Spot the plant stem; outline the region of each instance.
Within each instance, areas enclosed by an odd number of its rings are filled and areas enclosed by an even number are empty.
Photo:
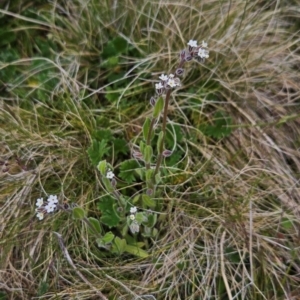
[[[167,118],[168,108],[170,97],[172,91],[173,90],[169,89],[166,94],[165,103],[164,107],[163,118],[162,129],[163,135],[161,143],[157,160],[156,165],[155,171],[153,175],[153,179],[155,176],[158,172],[162,162],[163,157],[164,145],[165,138],[166,134],[166,128]]]
[[[152,118],[151,121],[149,130],[146,142],[146,145],[150,145],[151,147],[151,137],[153,130],[156,119],[157,118]],[[150,163],[146,163],[145,166],[147,171],[148,170],[150,169]]]

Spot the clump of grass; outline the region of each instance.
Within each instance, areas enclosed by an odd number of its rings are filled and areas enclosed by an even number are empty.
[[[97,299],[97,290],[110,299],[215,299],[291,299],[299,295],[299,208],[299,88],[298,72],[299,58],[299,20],[296,3],[263,2],[259,1],[216,2],[195,0],[186,5],[184,1],[171,4],[141,1],[137,5],[127,0],[112,6],[108,1],[90,1],[85,4],[79,1],[64,1],[60,5],[39,3],[7,7],[7,11],[1,9],[3,32],[9,32],[1,40],[1,61],[0,76],[2,99],[0,106],[1,160],[0,187],[1,217],[0,221],[1,255],[0,291],[5,299],[62,298]],[[198,68],[193,65],[185,71],[184,85],[174,93],[168,110],[178,138],[177,159],[166,161],[168,185],[162,186],[164,211],[159,220],[159,235],[148,243],[149,257],[141,259],[130,255],[116,256],[97,248],[86,226],[73,220],[62,212],[39,222],[34,215],[35,202],[38,197],[54,194],[67,203],[74,202],[96,217],[100,214],[96,203],[104,196],[99,175],[88,158],[87,150],[94,139],[107,137],[109,150],[104,158],[117,167],[130,155],[128,147],[122,152],[118,143],[130,145],[134,137],[140,133],[144,119],[152,113],[149,102],[153,89],[151,83],[163,69],[167,73],[175,67],[178,53],[191,38],[208,40],[212,51],[205,65]],[[75,268],[67,263],[54,232],[59,232]],[[138,184],[129,187],[134,194]]]

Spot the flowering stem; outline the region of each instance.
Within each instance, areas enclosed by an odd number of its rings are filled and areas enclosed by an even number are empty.
[[[166,94],[164,109],[163,116],[162,130],[163,134],[162,140],[161,142],[157,160],[156,165],[155,171],[153,175],[153,179],[158,172],[162,162],[163,156],[164,144],[166,132],[167,115],[170,96],[172,91],[173,90],[169,89]]]
[[[157,118],[152,118],[151,121],[149,130],[146,142],[146,145],[150,145],[151,147],[151,137],[153,130],[156,119]],[[150,163],[146,163],[145,166],[147,170],[150,169]]]

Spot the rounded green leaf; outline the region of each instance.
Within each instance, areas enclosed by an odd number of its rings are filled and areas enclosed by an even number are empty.
[[[122,239],[118,237],[117,236],[114,240],[113,245],[113,252],[117,252],[117,253],[121,254],[125,251],[127,243],[125,239]]]
[[[159,154],[161,150],[162,147],[163,149],[162,145],[164,133],[161,131],[158,136],[157,146],[157,150]]]
[[[85,216],[85,212],[82,208],[78,207],[75,207],[74,209],[73,207],[72,214],[75,219],[83,219]]]
[[[153,116],[155,118],[157,118],[163,109],[164,105],[164,101],[162,97],[160,97],[156,102],[154,107]]]
[[[101,175],[105,176],[107,168],[107,164],[105,160],[103,160],[99,162],[97,166],[97,169],[100,171]]]
[[[144,140],[146,141],[148,137],[149,133],[150,127],[151,122],[149,118],[146,118],[146,119],[143,125],[143,132]]]
[[[147,207],[154,208],[156,204],[154,200],[149,196],[145,194],[144,195],[143,193],[142,198],[143,205]]]
[[[90,224],[97,233],[101,233],[102,229],[101,231],[100,221],[99,223],[98,219],[91,217],[88,218]]]
[[[115,237],[115,235],[110,231],[108,232],[102,237],[101,241],[105,244],[111,243]]]
[[[149,254],[144,250],[136,246],[130,245],[127,244],[125,248],[125,252],[126,252],[139,257],[141,258],[145,258],[149,256]]]
[[[150,163],[152,158],[153,153],[153,149],[152,148],[150,145],[147,145],[145,149],[145,153],[144,158],[146,163]]]

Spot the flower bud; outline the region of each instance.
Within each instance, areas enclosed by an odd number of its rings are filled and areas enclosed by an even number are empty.
[[[192,56],[191,55],[187,55],[186,54],[185,59],[187,62],[192,60]]]
[[[148,188],[146,192],[147,195],[150,196],[153,194],[153,189]]]
[[[184,71],[184,69],[183,68],[179,68],[177,69],[176,69],[175,73],[178,77],[179,76],[183,75]]]
[[[136,159],[142,159],[143,157],[142,153],[138,151],[133,150],[132,152],[132,156]]]
[[[155,106],[156,100],[153,96],[150,98],[150,104],[151,106]]]
[[[183,61],[185,61],[185,54],[186,56],[185,52],[187,51],[183,50],[181,51],[179,57],[180,55],[180,60]]]
[[[170,150],[164,150],[162,154],[164,157],[170,157],[171,156],[173,152]]]

